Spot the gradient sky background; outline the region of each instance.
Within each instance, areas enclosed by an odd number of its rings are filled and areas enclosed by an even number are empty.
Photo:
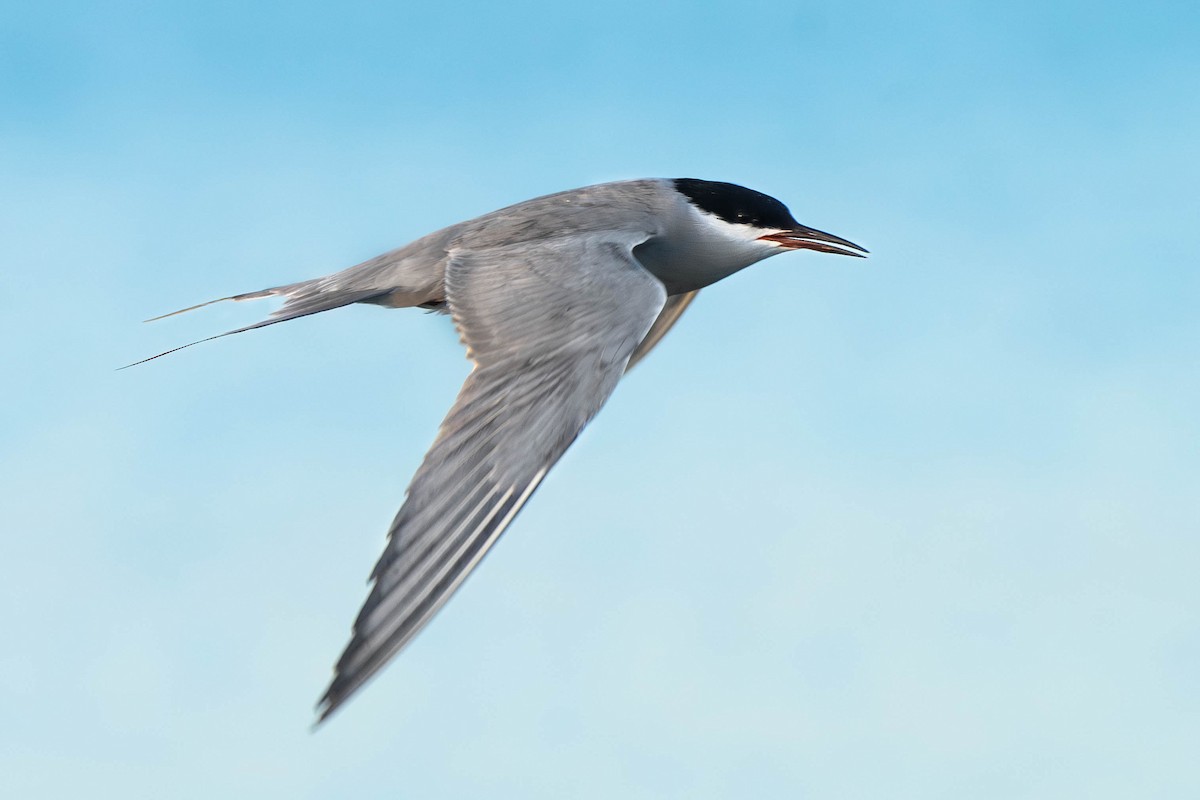
[[[1114,798],[1199,796],[1200,686],[1200,7],[1195,2],[657,3],[5,3],[0,19],[0,329],[7,382],[0,435],[0,771],[6,797],[173,798]],[[307,730],[404,488],[469,367],[447,319],[354,307],[201,346],[129,371],[116,366],[262,317],[271,304],[221,306],[145,326],[138,320],[207,299],[333,272],[442,226],[532,196],[607,179],[690,176],[739,182],[783,198],[800,220],[869,246],[868,262],[810,254],[776,257],[706,291],[660,348],[621,388],[461,593],[401,657],[321,731]]]

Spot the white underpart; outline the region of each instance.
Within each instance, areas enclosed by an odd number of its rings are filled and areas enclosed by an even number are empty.
[[[780,232],[780,228],[762,228],[747,224],[731,223],[685,202],[676,215],[667,221],[664,233],[635,249],[635,255],[655,276],[662,280],[672,294],[699,289],[718,281],[756,262],[788,249],[774,242],[760,240],[762,236]]]

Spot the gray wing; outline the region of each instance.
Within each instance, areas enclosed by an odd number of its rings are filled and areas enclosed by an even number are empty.
[[[599,232],[584,238],[561,239],[474,251],[452,248],[445,276],[449,308],[475,366],[444,422],[433,445],[408,488],[406,500],[390,528],[388,545],[373,572],[373,588],[355,623],[352,639],[336,666],[335,677],[319,705],[320,721],[328,717],[409,641],[425,625],[484,556],[554,464],[607,399],[663,307],[666,289],[634,260],[631,251],[644,237]]]
[[[631,356],[626,371],[630,370],[653,349],[673,326],[697,295],[699,290],[668,296],[663,309],[653,324],[650,330]]]

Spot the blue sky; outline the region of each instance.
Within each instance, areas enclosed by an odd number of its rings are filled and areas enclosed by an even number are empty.
[[[0,422],[0,710],[0,770],[13,797],[646,797],[1024,798],[1194,796],[1200,720],[1200,423],[1200,273],[1197,269],[1200,165],[1200,13],[1194,3],[827,3],[391,4],[385,3],[6,3],[0,18],[0,219],[5,267],[0,329],[9,388]],[[385,673],[317,734],[307,730],[404,487],[469,367],[445,318],[355,307],[208,344],[129,371],[113,367],[259,318],[270,306],[220,306],[147,326],[138,320],[202,300],[332,272],[447,224],[535,195],[614,178],[689,176],[739,182],[783,198],[800,220],[869,246],[868,262],[802,253],[770,260],[706,291],[670,337],[622,386],[459,596]]]

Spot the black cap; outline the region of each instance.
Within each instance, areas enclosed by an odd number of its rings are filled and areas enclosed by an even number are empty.
[[[735,184],[688,178],[673,179],[674,188],[685,196],[699,209],[712,214],[729,223],[751,225],[759,228],[787,230],[795,228],[799,225],[785,205],[778,200],[765,194]]]

